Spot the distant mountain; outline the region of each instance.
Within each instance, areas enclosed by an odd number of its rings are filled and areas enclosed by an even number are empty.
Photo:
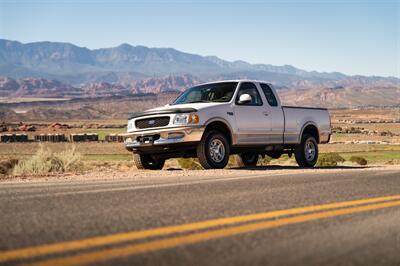
[[[100,97],[119,96],[139,94],[154,94],[174,92],[180,92],[189,87],[200,83],[200,80],[188,74],[170,75],[159,77],[151,77],[138,80],[127,81],[123,84],[104,82],[92,82],[86,83],[79,87],[68,85],[56,80],[51,80],[40,78],[27,78],[15,79],[8,77],[0,78],[0,97],[7,97],[11,98],[20,97],[32,97],[55,98],[71,98]]]
[[[76,97],[82,95],[83,91],[79,88],[64,84],[60,82],[55,80],[51,80],[40,78],[30,78],[18,79],[16,80],[8,77],[4,78],[0,78],[0,97],[49,97],[53,98],[70,97]]]
[[[400,87],[376,87],[372,88],[354,87],[336,87],[334,88],[318,88],[298,90],[294,89],[287,89],[279,90],[278,93],[284,104],[298,106],[314,106],[332,108],[351,108],[373,106],[395,106],[400,107]]]
[[[193,76],[188,74],[182,75],[174,76],[176,75],[170,75],[158,78],[154,77],[132,82],[130,85],[131,91],[134,95],[139,93],[143,94],[154,93],[156,94],[174,92],[181,92],[188,88],[193,86],[202,82],[201,80]]]
[[[28,78],[22,79],[0,78],[0,97],[8,97],[13,98],[18,97],[63,98],[83,98],[76,100],[90,101],[94,98],[100,97],[112,100],[111,96],[131,96],[122,98],[129,102],[133,95],[146,95],[153,94],[165,96],[169,94],[172,98],[176,97],[176,92],[182,91],[188,87],[193,86],[202,81],[190,75],[186,74],[184,75],[169,75],[161,77],[152,77],[133,81],[124,85],[115,83],[101,82],[88,83],[78,88],[67,85],[54,80]],[[399,100],[400,96],[400,87],[375,87],[371,88],[338,86],[334,87],[301,89],[302,90],[278,87],[278,93],[283,103],[287,105],[313,106],[322,107],[336,108],[376,106],[400,106]],[[149,104],[148,108],[159,105],[159,101],[157,100]],[[73,104],[69,108],[73,114],[77,113]],[[31,117],[36,117],[39,113],[34,113],[30,112]],[[93,109],[99,108],[93,101]],[[6,118],[11,114],[4,114]],[[129,108],[133,107],[129,104]]]
[[[264,64],[252,64],[242,61],[229,62],[214,56],[203,56],[181,52],[171,48],[150,48],[143,46],[132,46],[128,44],[123,44],[117,47],[91,50],[68,43],[48,42],[38,42],[25,44],[15,41],[0,39],[0,76],[7,76],[13,78],[24,78],[28,77],[53,79],[74,86],[81,86],[88,83],[99,82],[117,83],[126,86],[135,81],[150,78],[158,78],[168,75],[178,76],[185,74],[189,74],[203,81],[219,79],[229,79],[246,78],[266,80],[281,87],[294,88],[298,89],[342,86],[353,87],[395,87],[400,86],[400,79],[389,77],[348,76],[339,72],[325,73],[302,70],[289,65],[279,66]]]

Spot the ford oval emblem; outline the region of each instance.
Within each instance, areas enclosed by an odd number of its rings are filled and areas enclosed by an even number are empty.
[[[155,120],[150,120],[149,119],[148,124],[151,125],[155,124]]]

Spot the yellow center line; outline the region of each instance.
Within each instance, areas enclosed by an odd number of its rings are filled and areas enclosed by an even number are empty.
[[[24,265],[27,266],[52,266],[54,265],[61,266],[84,265],[101,261],[130,256],[151,251],[176,247],[182,245],[190,244],[247,233],[287,225],[316,220],[343,215],[363,212],[395,206],[400,206],[400,201],[388,202],[341,209],[308,214],[268,221],[242,225],[221,229],[217,229],[209,231],[197,233],[193,233],[185,236],[171,237],[166,239],[150,241],[145,243],[133,244],[123,247],[91,252],[87,253],[46,260],[40,262]]]
[[[140,231],[135,231],[96,237],[57,243],[17,249],[5,251],[0,251],[0,262],[29,258],[81,249],[90,248],[119,243],[135,240],[178,233],[210,228],[220,226],[231,225],[237,223],[251,222],[264,219],[277,218],[284,216],[293,215],[325,210],[361,205],[400,199],[400,195],[381,197],[358,200],[311,206],[253,214],[215,219],[185,224],[148,229]]]

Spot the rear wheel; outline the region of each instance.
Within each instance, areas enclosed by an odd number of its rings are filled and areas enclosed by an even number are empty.
[[[259,154],[258,153],[250,152],[245,152],[247,153],[242,153],[236,156],[236,160],[239,167],[255,167],[257,164],[259,158]]]
[[[133,159],[135,164],[137,168],[141,170],[143,169],[156,170],[160,170],[163,168],[165,161],[165,159],[156,159],[154,158],[150,155],[140,154],[134,153],[133,155]]]
[[[295,151],[295,159],[299,166],[304,167],[313,167],[316,163],[318,159],[318,147],[316,139],[313,136],[306,134],[302,136],[302,139],[300,144],[296,146]]]
[[[205,132],[200,142],[197,146],[197,154],[199,161],[203,168],[208,169],[220,169],[224,168],[227,164],[229,159],[230,149],[229,143],[227,139],[223,134],[218,131],[211,131]]]

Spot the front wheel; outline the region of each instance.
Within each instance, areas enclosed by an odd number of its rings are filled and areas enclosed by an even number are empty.
[[[141,170],[145,169],[154,170],[160,170],[163,168],[165,161],[165,159],[156,159],[149,155],[133,153],[133,159],[137,169]]]
[[[208,169],[220,169],[224,168],[227,164],[229,159],[230,149],[229,143],[226,137],[221,133],[217,131],[207,131],[203,136],[201,142],[197,146],[197,154],[199,161],[203,168]]]
[[[235,157],[237,158],[236,160],[239,167],[255,167],[257,164],[259,158],[259,154],[258,153],[250,152],[244,152],[246,153],[242,153]]]
[[[318,159],[318,145],[316,139],[312,136],[307,134],[303,136],[300,144],[296,146],[295,151],[295,157],[296,161],[300,167],[313,167],[316,163]]]

